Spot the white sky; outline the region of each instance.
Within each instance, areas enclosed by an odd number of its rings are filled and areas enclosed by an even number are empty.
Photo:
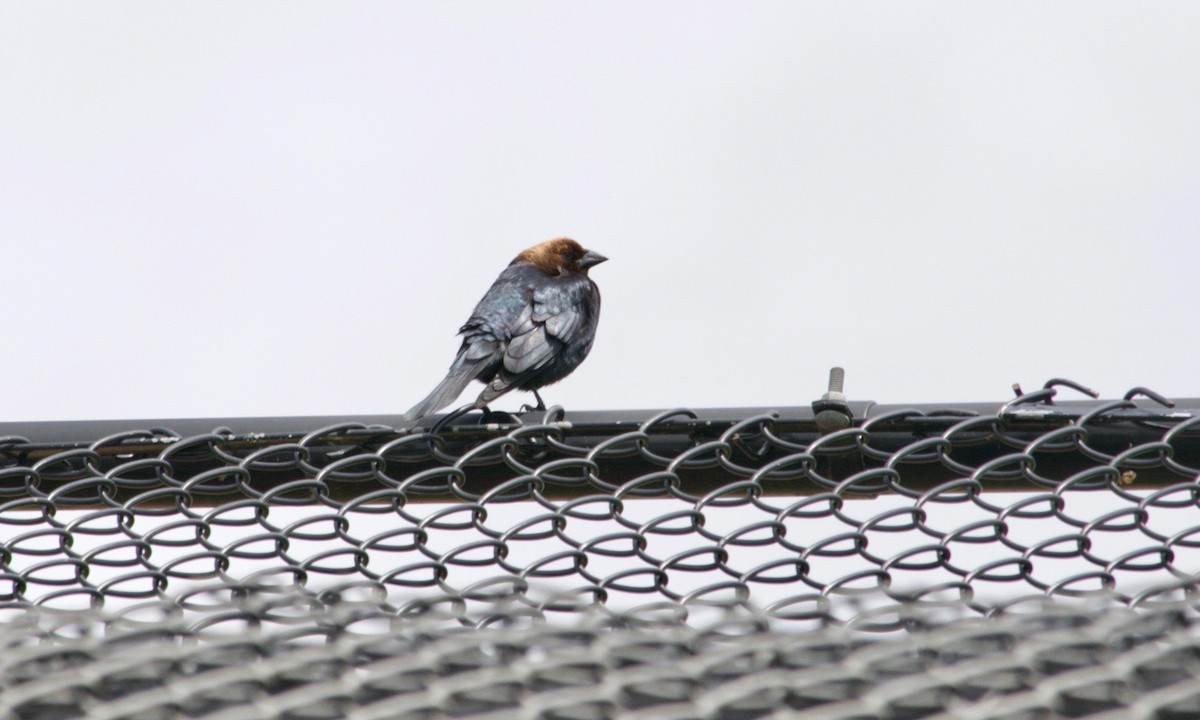
[[[0,3],[0,241],[4,266],[3,421],[89,418],[400,413],[442,376],[458,345],[454,333],[498,272],[521,248],[566,234],[612,258],[592,273],[604,292],[604,311],[594,353],[578,372],[543,396],[570,409],[807,404],[822,392],[829,365],[845,365],[850,398],[886,402],[1005,400],[1014,380],[1031,389],[1052,376],[1069,376],[1113,397],[1138,384],[1178,397],[1200,396],[1198,309],[1200,302],[1200,3],[642,3],[196,3]]]

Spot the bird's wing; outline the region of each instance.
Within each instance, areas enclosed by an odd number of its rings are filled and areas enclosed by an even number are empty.
[[[557,284],[535,289],[525,310],[512,328],[512,336],[504,355],[503,366],[509,375],[518,376],[535,371],[552,361],[563,345],[573,343],[584,324],[584,312],[576,295],[568,288]]]
[[[504,344],[516,333],[516,329],[528,325],[532,309],[531,292],[519,272],[520,268],[510,267],[504,271],[477,305],[472,315],[460,329],[463,341],[458,360],[482,366],[501,360],[504,350]]]
[[[508,374],[516,376],[535,370],[553,359],[555,351],[554,345],[548,338],[545,323],[533,320],[536,305],[531,303],[521,317],[521,322],[513,328],[512,335],[504,354],[503,365]]]

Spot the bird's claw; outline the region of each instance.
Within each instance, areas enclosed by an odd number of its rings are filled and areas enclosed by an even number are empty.
[[[543,412],[546,410],[546,406],[539,393],[535,389],[532,392],[537,401],[537,406],[532,406],[528,404],[523,404],[518,411],[519,413],[536,412]]]

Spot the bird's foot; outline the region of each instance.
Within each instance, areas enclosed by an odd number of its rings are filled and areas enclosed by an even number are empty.
[[[534,389],[532,392],[537,401],[537,406],[531,406],[527,404],[522,405],[519,412],[523,413],[528,412],[544,412],[546,408],[545,404],[539,393]]]

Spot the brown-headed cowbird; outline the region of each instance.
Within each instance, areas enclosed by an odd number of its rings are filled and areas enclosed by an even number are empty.
[[[446,377],[404,416],[410,422],[440,410],[454,401],[473,378],[487,385],[472,406],[479,408],[515,388],[533,391],[540,409],[545,407],[536,389],[566,378],[587,356],[593,344],[602,300],[597,286],[588,276],[588,269],[608,259],[570,239],[562,238],[542,242],[520,253],[500,275],[478,304],[468,321],[458,330],[464,340]]]

